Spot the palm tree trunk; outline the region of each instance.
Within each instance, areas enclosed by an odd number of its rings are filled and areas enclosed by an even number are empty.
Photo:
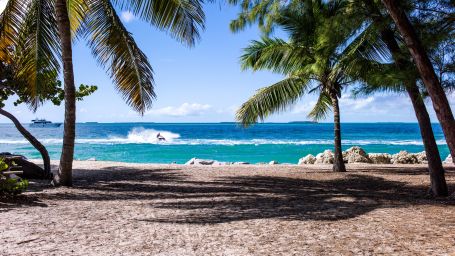
[[[47,174],[51,175],[51,171],[50,158],[47,149],[29,132],[25,129],[15,116],[5,110],[0,108],[0,114],[6,117],[12,121],[17,129],[27,140],[28,141],[39,151],[42,157],[44,166],[44,170]]]
[[[334,144],[335,148],[334,155],[333,172],[346,172],[346,170],[342,154],[341,137],[340,113],[339,107],[339,103],[338,98],[335,92],[332,92],[330,96],[331,97],[334,117]]]
[[[428,56],[423,46],[405,12],[398,6],[399,1],[393,0],[381,0],[394,21],[410,52],[418,69],[423,82],[431,98],[435,112],[443,130],[449,148],[453,159],[455,159],[455,120],[446,95],[438,79]]]
[[[443,197],[448,196],[448,190],[445,178],[444,170],[437,145],[431,125],[431,121],[423,100],[417,86],[415,82],[406,85],[406,89],[412,102],[416,115],[418,121],[423,142],[428,162],[431,185],[431,192],[433,196]]]
[[[415,80],[414,81],[405,81],[406,90],[411,100],[418,122],[428,162],[431,185],[431,193],[435,196],[447,196],[448,194],[447,186],[443,167],[438,148],[431,125],[431,121],[428,113]],[[414,65],[401,54],[401,50],[394,36],[393,32],[390,28],[386,28],[381,31],[381,38],[386,44],[393,57],[397,69],[401,71],[405,71]]]
[[[72,164],[74,155],[76,111],[76,107],[75,90],[72,57],[72,52],[70,24],[67,7],[66,0],[56,0],[56,6],[57,24],[59,32],[63,63],[64,83],[65,116],[64,121],[64,130],[62,151],[58,173],[54,179],[54,185],[72,186]]]

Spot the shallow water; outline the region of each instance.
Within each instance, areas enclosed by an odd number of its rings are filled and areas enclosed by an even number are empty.
[[[189,124],[127,123],[99,124],[77,124],[77,135],[75,155],[75,159],[86,160],[92,158],[99,160],[148,163],[183,163],[193,157],[226,161],[244,161],[253,163],[266,162],[273,160],[283,163],[296,163],[299,158],[308,154],[316,154],[324,150],[333,148],[333,124],[326,123],[320,124],[261,124],[245,129],[231,123]],[[375,152],[396,153],[403,149],[412,152],[423,151],[418,125],[409,123],[348,123],[342,125],[343,149],[356,145],[360,146],[368,152]],[[0,152],[7,151],[25,155],[31,158],[40,158],[39,154],[16,130],[12,124],[0,124]],[[47,147],[52,159],[59,159],[63,127],[58,128],[29,128],[30,132],[42,141]],[[433,128],[440,148],[441,157],[445,158],[449,153],[439,124],[434,124]],[[157,133],[161,133],[168,141],[160,143],[156,138]]]

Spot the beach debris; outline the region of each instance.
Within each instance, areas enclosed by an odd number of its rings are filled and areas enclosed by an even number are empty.
[[[418,159],[415,154],[412,154],[406,151],[400,151],[399,153],[392,155],[392,163],[395,164],[415,164],[419,163]]]
[[[369,158],[367,153],[360,147],[356,146],[352,147],[343,152],[343,156],[344,162],[349,163],[372,163],[371,159]]]
[[[250,163],[246,162],[234,162],[233,165],[250,165]]]
[[[277,161],[273,160],[274,161],[270,161],[269,164],[270,165],[275,165],[279,164]]]
[[[316,155],[316,159],[315,164],[333,164],[334,160],[334,156],[332,151],[330,150],[326,150],[322,153],[318,153],[320,154]]]
[[[87,159],[87,161],[96,161],[98,160],[94,157]]]
[[[316,161],[316,157],[314,155],[310,154],[308,154],[308,155],[300,159],[299,160],[298,165],[314,164]]]
[[[391,164],[392,159],[392,155],[387,153],[370,153],[369,152],[368,157],[371,161],[371,163],[376,164]]]

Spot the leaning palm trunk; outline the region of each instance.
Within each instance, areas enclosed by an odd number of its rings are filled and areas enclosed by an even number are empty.
[[[27,140],[28,141],[39,151],[41,155],[43,160],[44,168],[45,172],[50,175],[51,172],[50,159],[47,149],[29,132],[25,129],[15,116],[8,112],[3,109],[0,108],[0,114],[6,117],[12,121],[17,129]]]
[[[447,186],[445,178],[444,171],[438,148],[431,125],[431,121],[417,85],[415,81],[409,82],[408,80],[405,84],[406,90],[412,102],[418,122],[428,162],[431,184],[431,193],[435,196],[447,196],[448,194]],[[411,63],[402,56],[400,48],[395,38],[392,30],[385,28],[381,33],[381,38],[386,44],[393,57],[397,70],[404,71]]]
[[[431,182],[431,186],[430,190],[432,195],[437,196],[448,196],[448,191],[441,159],[437,145],[432,128],[430,118],[420,93],[417,86],[414,81],[405,87],[409,95],[413,105],[419,125],[424,146],[428,162],[430,178]]]
[[[346,170],[342,154],[341,137],[340,113],[339,107],[339,103],[337,94],[333,91],[330,95],[330,96],[332,103],[333,112],[334,116],[334,143],[335,149],[334,154],[333,171],[338,172],[346,172]]]
[[[388,0],[382,0],[390,15],[394,21],[408,48],[415,62],[423,82],[432,100],[433,106],[444,133],[445,137],[453,159],[455,159],[455,120],[446,95],[438,79],[428,56],[423,46],[406,14],[398,5],[400,1]]]
[[[66,0],[57,0],[56,5],[57,23],[59,32],[63,63],[64,83],[64,93],[65,107],[64,130],[62,151],[58,173],[54,179],[54,185],[72,186],[72,166],[74,150],[75,138],[76,107],[75,90],[73,69],[70,24],[67,7]]]

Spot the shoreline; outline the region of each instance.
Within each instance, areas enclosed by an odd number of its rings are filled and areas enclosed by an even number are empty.
[[[200,168],[246,168],[251,167],[255,168],[286,167],[296,167],[299,169],[316,169],[325,170],[323,169],[331,170],[333,164],[318,164],[304,165],[285,163],[280,163],[272,165],[267,163],[263,164],[225,165],[198,165],[155,163],[136,163],[115,161],[83,160],[74,160],[73,162],[75,166],[87,168],[91,166],[111,166],[134,167],[169,167]],[[356,163],[348,163],[346,164],[347,169],[355,171],[360,168],[365,168],[370,167],[371,169],[382,168],[400,169],[403,168],[427,168],[428,164],[378,164]],[[39,165],[43,164],[41,159],[27,159],[31,162]],[[59,160],[51,160],[51,165],[58,168]],[[442,165],[446,168],[451,167],[455,168],[455,164],[445,163]]]

